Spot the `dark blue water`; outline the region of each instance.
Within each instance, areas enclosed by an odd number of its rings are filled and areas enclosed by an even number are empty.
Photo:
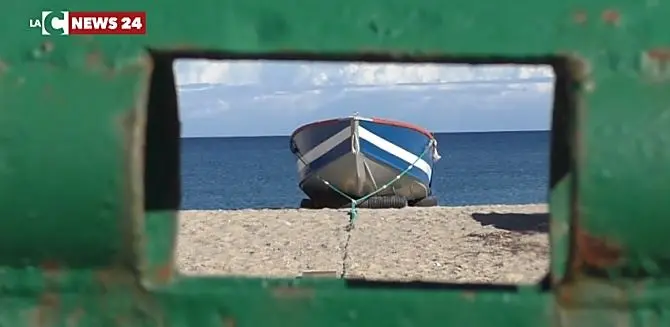
[[[257,137],[253,138],[182,138],[182,209],[219,209],[296,207],[304,196],[297,186],[296,160],[288,149],[288,137]],[[497,132],[483,133],[436,134],[442,159],[437,163],[434,172],[433,190],[440,200],[441,205],[504,204],[518,204],[546,202],[548,183],[549,157],[549,132]]]

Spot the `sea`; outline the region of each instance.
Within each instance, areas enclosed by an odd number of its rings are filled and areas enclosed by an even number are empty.
[[[290,151],[288,136],[264,137],[188,138],[182,138],[181,160],[182,164],[182,210],[240,209],[247,208],[296,208],[305,196],[298,187],[298,177],[296,169],[296,159]],[[514,204],[546,203],[548,194],[549,158],[550,131],[525,131],[521,132],[447,133],[435,134],[442,159],[436,163],[433,175],[433,192],[438,197],[440,205]]]

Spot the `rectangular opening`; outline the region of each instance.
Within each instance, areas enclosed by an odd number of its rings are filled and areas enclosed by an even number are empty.
[[[536,283],[547,273],[549,258],[547,201],[548,195],[554,73],[551,66],[499,64],[483,65],[417,63],[388,63],[178,59],[173,63],[181,126],[181,205],[177,263],[182,273],[279,277],[316,276],[354,277],[375,280],[511,283]],[[348,229],[350,209],[346,198],[334,208],[320,209],[329,200],[305,202],[309,196],[326,199],[337,191],[307,181],[317,175],[339,189],[358,190],[366,194],[401,174],[405,184],[385,188],[403,196],[378,199],[377,205],[391,208],[358,209],[353,229]],[[363,153],[349,161],[325,158],[341,144],[352,144],[346,152]],[[320,151],[312,151],[343,130],[355,131]],[[429,145],[431,137],[422,138],[422,129],[428,130],[437,142],[437,154]],[[302,125],[339,118],[335,123],[311,125],[290,137]],[[404,208],[398,208],[397,198],[410,198]],[[319,209],[300,208],[301,202]]]

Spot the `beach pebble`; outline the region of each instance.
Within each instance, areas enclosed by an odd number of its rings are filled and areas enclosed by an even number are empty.
[[[192,274],[244,275],[282,277],[295,277],[308,270],[345,271],[345,275],[378,280],[408,280],[505,283],[535,283],[543,277],[548,268],[547,206],[543,204],[530,205],[505,205],[388,209],[361,209],[354,228],[349,233],[346,228],[348,221],[347,210],[306,210],[302,209],[187,211],[181,211],[176,263],[182,272]]]

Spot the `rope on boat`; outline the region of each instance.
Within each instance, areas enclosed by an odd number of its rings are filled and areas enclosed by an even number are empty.
[[[348,229],[351,230],[354,226],[354,222],[358,216],[358,205],[386,189],[394,184],[411,170],[425,155],[431,147],[436,144],[436,139],[430,139],[430,140],[422,152],[412,164],[411,164],[404,170],[394,178],[374,191],[358,199],[354,199],[345,193],[317,174],[317,178],[320,180],[331,189],[347,199],[350,200],[351,204],[350,210],[348,214],[349,216],[349,222]],[[307,166],[307,164],[303,159],[299,152],[295,149],[295,153],[301,162]]]

